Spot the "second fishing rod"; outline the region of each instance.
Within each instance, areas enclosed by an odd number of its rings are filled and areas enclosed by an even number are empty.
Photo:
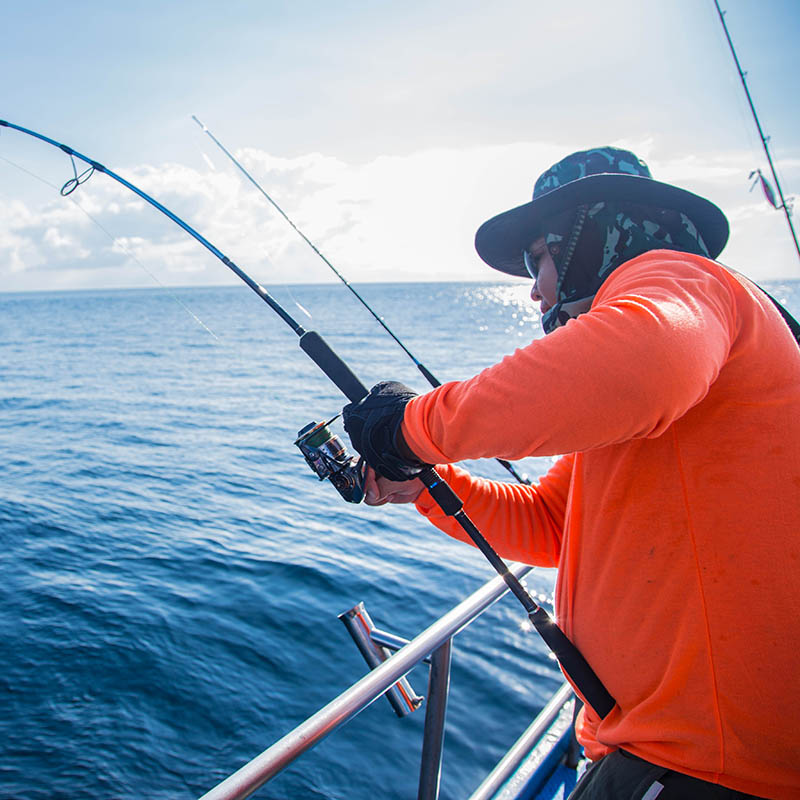
[[[293,221],[241,163],[214,135],[196,116],[192,114],[192,118],[203,131],[256,189],[273,207],[323,262],[339,279],[406,354],[432,387],[437,388],[441,383],[419,359],[415,356],[386,323],[384,319],[377,314],[364,298]],[[497,457],[496,461],[504,468],[520,483],[529,486],[530,482],[525,476],[521,475],[511,462]]]

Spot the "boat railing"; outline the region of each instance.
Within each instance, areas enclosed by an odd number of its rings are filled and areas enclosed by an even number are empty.
[[[249,796],[299,757],[394,687],[416,666],[426,659],[430,659],[430,665],[419,785],[418,800],[434,800],[438,796],[445,717],[449,685],[452,638],[471,623],[509,590],[498,576],[484,585],[383,661],[337,697],[204,795],[200,800],[238,800]],[[512,564],[508,569],[520,579],[531,570],[530,565]],[[551,705],[536,720],[542,725]],[[507,761],[502,768],[507,772],[510,765]]]

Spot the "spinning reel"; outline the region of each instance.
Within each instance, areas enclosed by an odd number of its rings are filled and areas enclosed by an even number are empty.
[[[364,497],[364,485],[366,464],[363,460],[349,453],[341,437],[331,432],[329,425],[341,415],[337,415],[326,422],[311,422],[299,431],[295,444],[299,447],[311,469],[317,474],[320,480],[329,479],[345,500],[351,503],[360,503]]]

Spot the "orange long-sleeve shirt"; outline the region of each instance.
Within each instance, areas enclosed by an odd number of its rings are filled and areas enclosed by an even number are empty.
[[[800,750],[794,729],[800,701],[800,350],[770,300],[747,280],[702,257],[658,250],[633,259],[616,270],[602,286],[590,311],[466,381],[449,383],[408,403],[402,429],[411,450],[427,462],[441,464],[482,457],[514,458],[565,454],[535,488],[476,479],[454,465],[441,468],[468,512],[503,557],[557,568],[556,619],[618,702],[603,721],[587,709],[578,734],[588,753],[595,758],[619,746],[649,761],[741,791],[769,798],[800,798]],[[450,535],[466,540],[460,529],[438,511],[426,491],[417,502],[417,508]]]

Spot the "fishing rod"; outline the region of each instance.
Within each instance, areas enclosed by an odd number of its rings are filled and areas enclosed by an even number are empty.
[[[537,604],[467,515],[460,499],[432,466],[426,466],[418,476],[445,515],[453,517],[502,578],[512,593],[522,603],[530,621],[589,704],[602,718],[609,714],[616,702],[579,651],[543,608]],[[96,172],[103,173],[127,188],[168,217],[213,254],[268,304],[299,337],[299,345],[351,402],[358,402],[370,393],[365,386],[317,332],[304,330],[267,291],[191,226],[145,192],[96,161],[44,135],[1,119],[0,126],[15,130],[58,148],[70,156],[74,174],[62,187],[61,194],[66,196],[83,184]],[[296,442],[312,469],[321,478],[329,478],[346,501],[358,503],[363,499],[363,482],[364,468],[360,461],[348,454],[338,437],[331,436],[325,423],[311,423],[300,431]],[[76,158],[88,165],[79,175],[75,162]]]
[[[725,21],[726,12],[721,9],[718,0],[713,0],[719,17],[747,99],[751,113],[757,128],[759,135],[781,202],[780,207],[783,211],[799,258],[800,256],[800,246],[776,171],[768,146],[768,138],[764,134],[746,80],[746,74],[742,69]]]
[[[271,196],[262,187],[251,174],[196,116],[192,114],[192,118],[197,124],[241,172],[247,179],[277,211],[293,229],[332,271],[408,356],[431,386],[435,388],[441,386],[441,382],[429,371],[388,326],[383,318],[378,315],[361,295],[317,247],[290,218]],[[496,458],[497,462],[502,466],[520,483],[530,485],[530,481],[518,473],[515,467],[505,459]]]

